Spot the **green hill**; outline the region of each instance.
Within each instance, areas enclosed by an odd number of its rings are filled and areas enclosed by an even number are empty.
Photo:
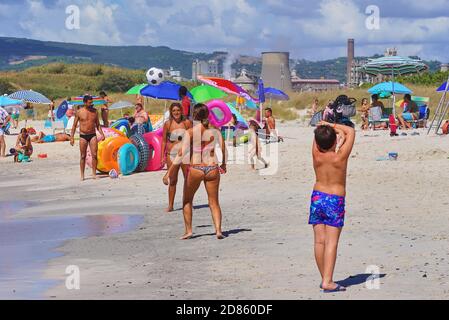
[[[114,66],[130,69],[138,69],[145,70],[150,67],[155,66],[167,69],[171,67],[181,71],[183,77],[191,79],[192,71],[192,63],[195,59],[206,60],[215,59],[222,63],[226,58],[226,52],[202,53],[196,53],[172,49],[167,47],[137,46],[99,46],[68,43],[51,42],[14,38],[0,38],[0,70],[23,70],[35,66],[58,62],[73,64],[87,63]],[[297,71],[301,78],[330,78],[337,79],[342,82],[346,82],[346,57],[322,61],[292,60],[292,65]],[[261,74],[261,57],[242,57],[234,63],[232,68],[239,70],[244,67],[252,73]],[[431,73],[437,71],[442,63],[435,61],[426,61],[430,68]]]

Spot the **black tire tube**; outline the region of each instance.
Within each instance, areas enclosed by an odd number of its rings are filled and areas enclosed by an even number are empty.
[[[136,146],[139,152],[139,164],[136,170],[136,172],[143,172],[147,168],[150,157],[150,147],[148,143],[145,140],[142,135],[137,134],[133,134],[130,138],[131,143]]]

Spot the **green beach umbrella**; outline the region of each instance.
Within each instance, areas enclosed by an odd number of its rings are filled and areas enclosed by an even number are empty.
[[[146,84],[139,84],[141,85],[137,85],[133,87],[129,90],[128,91],[126,94],[129,95],[140,95],[140,91],[148,85]]]
[[[223,91],[217,88],[213,87],[209,85],[201,85],[199,86],[194,88],[190,91],[194,99],[197,103],[202,103],[213,100],[220,99],[221,99],[227,96],[227,94]]]

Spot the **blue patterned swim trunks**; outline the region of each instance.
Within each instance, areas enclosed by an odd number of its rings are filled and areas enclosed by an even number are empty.
[[[322,224],[338,228],[342,228],[344,226],[345,212],[345,197],[327,194],[319,191],[314,191],[312,195],[310,212],[309,225],[317,225]]]

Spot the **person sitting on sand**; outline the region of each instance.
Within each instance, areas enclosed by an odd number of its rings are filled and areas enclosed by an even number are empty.
[[[168,179],[168,173],[173,165],[173,162],[178,154],[182,145],[182,141],[185,135],[186,131],[192,128],[192,123],[183,115],[181,103],[172,103],[169,109],[170,118],[165,123],[163,127],[162,151],[162,155],[161,159],[166,159],[167,169],[166,179]],[[174,203],[178,180],[179,171],[181,168],[185,181],[187,174],[187,165],[182,164],[181,165],[177,165],[171,170],[171,174],[168,193],[169,197],[169,203],[166,211],[170,212],[174,211]]]
[[[220,178],[220,173],[226,173],[227,149],[223,138],[220,131],[209,124],[209,110],[207,106],[203,104],[196,104],[193,111],[194,126],[186,132],[181,150],[178,154],[169,170],[168,174],[163,181],[167,185],[174,169],[176,165],[180,165],[181,163],[188,164],[188,172],[184,187],[183,206],[183,210],[185,226],[185,233],[180,240],[186,240],[191,238],[193,234],[192,225],[192,221],[193,199],[201,183],[204,182],[209,201],[209,205],[212,215],[217,239],[223,239],[222,228],[222,213],[219,202]],[[222,163],[219,167],[216,151],[217,146],[221,147],[222,159]]]
[[[14,158],[14,162],[20,162],[19,157],[20,155],[30,158],[33,153],[33,148],[30,136],[26,128],[22,128],[19,135],[18,136],[16,142]]]
[[[284,141],[282,137],[278,136],[278,134],[276,128],[276,120],[273,115],[272,109],[270,108],[266,108],[265,111],[265,116],[266,118],[265,125],[264,129],[266,130],[266,138],[269,143],[271,141],[271,137],[274,137],[275,141],[279,142],[283,142]]]
[[[384,115],[385,113],[385,107],[382,101],[379,100],[379,95],[377,94],[373,94],[371,97],[372,102],[370,108],[370,109],[373,108],[380,107],[381,109],[381,115]],[[386,129],[388,128],[388,124],[386,123],[383,123],[375,125],[375,129]]]
[[[315,138],[313,142],[313,163],[316,176],[316,181],[311,199],[311,204],[309,224],[313,225],[315,240],[314,249],[316,262],[322,279],[321,286],[325,293],[344,291],[347,290],[333,281],[333,274],[336,261],[338,244],[340,235],[344,226],[345,212],[346,180],[348,160],[353,148],[355,137],[355,130],[347,126],[336,124],[332,124],[325,122],[320,122],[315,132]],[[344,137],[340,147],[337,151],[337,134]]]
[[[148,113],[145,111],[142,105],[143,104],[137,103],[135,106],[135,112],[134,116],[135,124],[138,125],[144,125],[148,123],[149,119]]]
[[[93,98],[87,94],[83,99],[83,107],[77,111],[71,133],[70,140],[71,145],[74,146],[74,136],[79,123],[80,129],[80,161],[81,181],[84,181],[85,171],[85,165],[87,150],[89,146],[92,157],[92,170],[93,178],[96,179],[97,158],[98,142],[96,132],[96,128],[100,134],[100,140],[104,140],[105,136],[100,125],[98,111],[93,106]]]
[[[41,131],[38,135],[32,138],[31,137],[31,142],[40,144],[45,143],[62,142],[66,142],[70,141],[71,137],[68,134],[64,133],[60,133],[52,135],[46,135],[42,132]]]
[[[6,142],[4,136],[6,132],[6,127],[9,122],[11,118],[9,114],[1,107],[0,108],[0,157],[6,157]]]
[[[407,130],[412,128],[410,121],[414,121],[419,119],[419,108],[417,104],[413,101],[410,94],[406,94],[404,97],[404,101],[401,105],[403,112],[397,115],[398,120],[400,124],[401,128]]]
[[[259,133],[258,131],[260,128],[255,121],[251,121],[250,123],[249,132],[250,136],[249,143],[249,157],[251,165],[251,169],[255,171],[256,170],[254,158],[255,158],[264,164],[265,168],[268,168],[268,164],[261,154],[262,154],[262,149],[260,143],[259,137]]]

